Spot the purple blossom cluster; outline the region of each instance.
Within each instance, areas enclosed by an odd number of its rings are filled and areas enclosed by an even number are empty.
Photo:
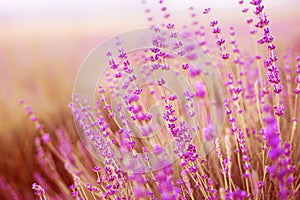
[[[34,175],[35,182],[31,188],[39,199],[113,199],[117,200],[134,199],[172,200],[179,199],[229,199],[299,199],[299,184],[294,140],[299,130],[297,123],[300,88],[300,57],[296,58],[296,64],[294,72],[291,62],[285,61],[285,74],[281,74],[280,55],[275,53],[276,48],[266,12],[262,0],[251,0],[249,7],[243,1],[239,1],[243,15],[250,15],[246,20],[246,25],[251,27],[250,37],[255,39],[258,34],[263,34],[254,45],[267,45],[268,57],[259,52],[247,52],[239,47],[237,33],[232,25],[227,32],[220,20],[210,19],[207,25],[200,23],[199,15],[209,18],[214,11],[210,7],[198,12],[195,7],[188,7],[192,24],[184,26],[182,38],[166,3],[160,0],[159,9],[163,16],[163,23],[156,23],[157,19],[152,15],[152,8],[146,8],[145,12],[151,29],[157,36],[150,41],[153,46],[127,53],[121,39],[115,42],[116,51],[107,50],[105,56],[108,60],[105,73],[99,83],[95,97],[94,107],[88,97],[75,94],[70,108],[82,140],[76,143],[69,137],[64,128],[57,130],[54,134],[48,133],[34,111],[23,99],[21,103],[39,135],[35,140],[36,159],[40,169]],[[199,49],[211,58],[202,63],[209,67],[216,66],[224,82],[226,98],[222,104],[226,110],[218,110],[217,113],[225,112],[226,118],[224,124],[216,124],[213,112],[217,102],[210,100],[216,95],[204,77],[211,72],[203,70],[202,66],[193,66],[194,62],[202,58]],[[10,187],[0,179],[0,187],[11,192]],[[196,40],[196,45],[186,45],[185,38]],[[167,29],[169,34],[164,34],[163,29]],[[259,67],[262,61],[265,67]],[[209,34],[214,38],[209,40]],[[56,187],[51,187],[53,181]],[[142,3],[147,6],[148,1]],[[167,51],[169,47],[173,52]],[[230,40],[225,35],[229,34]]]
[[[293,172],[295,171],[295,167],[292,163],[291,154],[291,145],[287,142],[282,145],[282,142],[276,121],[275,117],[272,114],[271,109],[268,105],[264,107],[265,112],[270,114],[263,119],[266,125],[263,130],[263,134],[266,140],[266,144],[269,148],[268,157],[275,162],[267,168],[268,173],[270,173],[270,177],[276,179],[279,183],[280,190],[279,197],[283,199],[287,199],[294,192],[289,189],[293,183],[296,179],[293,176]]]

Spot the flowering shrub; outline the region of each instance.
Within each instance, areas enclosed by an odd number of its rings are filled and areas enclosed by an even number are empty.
[[[213,19],[206,26],[197,21],[197,14],[191,6],[192,27],[186,28],[182,34],[176,30],[176,24],[171,21],[171,14],[162,0],[158,1],[166,24],[152,24],[150,29],[156,37],[148,41],[153,46],[132,52],[125,52],[124,41],[120,39],[115,42],[116,51],[107,50],[105,57],[107,61],[103,79],[99,81],[94,106],[89,97],[74,94],[73,101],[69,106],[74,118],[81,140],[74,142],[63,128],[48,134],[33,109],[24,100],[20,102],[40,135],[35,139],[36,157],[41,170],[33,175],[36,182],[32,184],[32,189],[36,196],[42,199],[164,199],[295,199],[299,198],[299,173],[297,169],[299,156],[296,143],[299,132],[297,125],[300,88],[300,58],[291,53],[285,55],[283,68],[269,26],[270,21],[261,0],[253,0],[248,4],[238,1],[242,9],[241,14],[250,15],[246,22],[249,26],[249,37],[255,41],[255,46],[262,46],[268,52],[267,56],[255,48],[255,52],[244,52],[239,48],[234,27],[224,31],[219,20]],[[19,194],[11,189],[9,184],[0,179],[2,189],[6,191],[8,196],[17,199]],[[205,8],[201,15],[211,15],[213,8]],[[148,22],[152,23],[153,17],[147,7]],[[196,45],[190,45],[185,38],[192,38]],[[224,32],[230,33],[230,40],[225,39]],[[210,73],[214,74],[213,80],[205,78]],[[207,65],[210,70],[215,68],[218,72],[207,71]],[[208,39],[207,34],[212,34],[213,40]],[[218,81],[216,74],[222,79]],[[223,113],[225,120],[223,124]]]

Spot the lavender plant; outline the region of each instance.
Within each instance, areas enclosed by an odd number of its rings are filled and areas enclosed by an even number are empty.
[[[161,199],[165,200],[178,199],[299,199],[299,178],[297,140],[300,132],[297,123],[299,110],[300,78],[300,58],[290,52],[284,58],[283,67],[271,33],[270,21],[261,0],[251,0],[248,5],[242,1],[238,1],[242,9],[241,15],[247,15],[246,22],[249,26],[249,37],[255,41],[255,52],[245,52],[239,48],[234,25],[226,31],[218,19],[211,19],[209,24],[201,24],[198,15],[210,16],[214,9],[206,8],[200,13],[195,12],[195,7],[190,7],[192,25],[184,26],[182,35],[176,28],[176,23],[171,20],[172,16],[164,2],[160,0],[159,4],[163,15],[163,24],[154,24],[155,16],[151,16],[151,8],[147,8],[147,1],[143,2],[152,33],[156,36],[147,42],[152,46],[139,50],[126,52],[126,42],[119,38],[115,42],[114,51],[109,49],[105,52],[105,71],[101,80],[97,82],[97,90],[94,99],[74,93],[73,101],[69,106],[74,118],[81,140],[71,140],[67,131],[62,128],[51,133],[47,133],[33,109],[23,99],[21,103],[39,134],[35,140],[36,156],[40,169],[33,175],[36,182],[32,184],[32,190],[39,199]],[[203,65],[216,69],[225,93],[223,98],[223,89],[205,77],[210,73]],[[11,188],[9,184],[0,179],[2,189],[9,193],[11,198],[19,199]],[[190,45],[187,38],[191,38],[197,45]],[[229,33],[231,39],[225,39],[225,33]],[[268,52],[267,57],[263,50],[258,50],[263,47]]]

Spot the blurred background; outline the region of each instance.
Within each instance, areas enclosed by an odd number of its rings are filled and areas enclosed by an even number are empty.
[[[0,1],[0,130],[0,175],[9,181],[15,181],[17,186],[26,184],[30,187],[32,180],[31,174],[35,167],[34,156],[33,139],[36,134],[19,103],[20,98],[26,99],[28,103],[34,107],[47,129],[51,130],[58,128],[65,123],[71,123],[70,111],[67,106],[71,100],[72,88],[77,71],[84,59],[93,48],[107,38],[121,32],[149,26],[148,17],[152,16],[155,24],[160,24],[163,15],[160,11],[158,0],[148,1],[144,6],[141,0],[112,0],[108,1],[100,0],[96,1],[72,0],[61,1],[55,0],[45,0],[41,1],[35,0],[10,0],[8,1]],[[165,4],[168,8],[172,22],[176,22],[176,27],[181,27],[184,23],[189,22],[189,8],[192,4],[196,9],[200,25],[208,26],[209,19],[217,19],[222,27],[227,27],[234,25],[237,29],[237,37],[243,48],[252,48],[248,44],[248,40],[243,39],[249,30],[245,23],[245,19],[241,12],[242,7],[238,5],[237,0],[191,1],[174,1],[168,0]],[[290,48],[300,48],[300,27],[299,0],[272,0],[264,3],[271,22],[272,33],[280,50],[286,50]],[[200,14],[206,7],[211,7],[212,11],[209,17],[204,17]],[[151,13],[146,16],[145,9],[151,8]]]

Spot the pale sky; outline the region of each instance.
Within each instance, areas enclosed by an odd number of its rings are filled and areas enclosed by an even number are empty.
[[[32,34],[29,32],[37,28],[41,31],[47,32],[52,31],[64,31],[64,29],[73,30],[73,27],[84,30],[103,29],[102,32],[116,32],[129,30],[133,28],[143,27],[147,26],[147,17],[144,10],[149,7],[158,12],[153,14],[156,18],[162,18],[157,0],[147,0],[147,7],[143,6],[140,0],[98,0],[98,1],[76,0],[0,0],[0,24],[1,32],[6,31],[8,35],[12,32],[26,32],[30,35]],[[219,19],[224,18],[234,18],[235,14],[241,16],[241,7],[237,4],[238,0],[165,0],[166,5],[171,12],[173,17],[177,19],[185,19],[189,16],[188,9],[191,5],[198,8],[197,12],[201,12],[205,8],[210,7],[216,11],[211,14]],[[265,0],[266,9],[275,12],[281,18],[289,19],[290,13],[299,13],[295,11],[300,5],[300,0]],[[288,12],[293,8],[294,12]],[[221,12],[217,13],[218,8]]]
[[[0,0],[0,18],[37,17],[47,17],[59,15],[75,16],[96,14],[105,17],[106,15],[110,16],[112,14],[123,13],[132,14],[132,12],[139,12],[142,7],[141,0],[100,0],[96,1],[76,0],[5,0]],[[169,9],[174,10],[181,10],[186,9],[187,6],[192,5],[200,5],[204,7],[225,8],[237,6],[237,0],[166,0]],[[289,8],[300,4],[299,0],[265,0],[264,4],[268,6],[284,7]],[[147,5],[156,6],[158,0],[148,0]]]

